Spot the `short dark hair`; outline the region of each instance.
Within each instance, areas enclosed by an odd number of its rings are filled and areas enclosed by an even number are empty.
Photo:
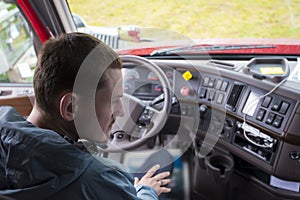
[[[38,59],[33,81],[36,101],[37,105],[44,111],[49,113],[55,110],[55,101],[59,94],[64,91],[72,91],[76,77],[81,65],[90,52],[97,47],[99,54],[98,58],[99,60],[99,67],[108,68],[114,68],[121,69],[122,65],[121,61],[117,54],[112,49],[97,38],[87,34],[81,33],[66,33],[56,38],[50,39],[46,42],[44,44],[41,48],[38,55]],[[112,63],[108,66],[101,66],[101,57],[111,57]],[[104,84],[107,77],[101,75],[98,87],[99,88],[103,87]]]

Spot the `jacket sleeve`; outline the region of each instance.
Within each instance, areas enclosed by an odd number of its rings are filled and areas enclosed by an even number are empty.
[[[85,179],[81,185],[82,193],[85,194],[83,199],[102,199],[135,200],[157,200],[158,198],[156,191],[150,187],[139,185],[135,188],[133,184],[133,176],[129,172],[120,170],[121,169],[117,169],[110,167],[104,167],[101,169],[95,170],[91,170],[93,174],[85,174],[87,179]]]
[[[131,175],[127,174],[127,172],[126,172],[110,170],[103,174],[102,175],[105,180],[106,178],[106,183],[111,185],[112,186],[107,186],[113,190],[114,191],[110,191],[116,195],[115,198],[110,197],[110,199],[121,199],[140,200],[140,199],[145,200],[157,200],[158,198],[156,191],[152,188],[148,186],[144,186],[139,184],[135,187],[134,188],[133,182],[134,181],[130,179]]]
[[[140,184],[139,184],[135,186],[137,194],[137,195],[140,199],[147,200],[158,199],[158,196],[155,190],[152,188],[148,186],[144,186]]]

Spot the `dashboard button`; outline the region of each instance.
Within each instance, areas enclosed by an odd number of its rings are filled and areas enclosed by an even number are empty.
[[[222,84],[221,89],[221,91],[226,91],[229,83],[226,81],[225,80]]]
[[[218,79],[220,80],[217,80],[216,87],[214,87],[218,90],[220,90],[222,85],[222,80]]]
[[[209,91],[208,101],[209,99],[209,101],[213,101],[215,97],[215,91]]]
[[[267,117],[266,122],[268,124],[272,124],[273,121],[276,116],[274,113],[270,112]]]
[[[288,109],[290,104],[284,101],[283,101],[279,111],[279,113],[283,114],[287,114],[286,113]]]
[[[207,89],[205,88],[201,88],[199,95],[200,98],[206,98]]]
[[[209,77],[204,77],[203,86],[207,87],[209,82]]]
[[[283,117],[279,116],[276,116],[274,121],[272,125],[277,128],[280,128],[281,125],[283,120]]]
[[[272,99],[272,97],[268,96],[266,96],[263,101],[262,103],[262,107],[268,108]]]
[[[190,71],[187,71],[183,73],[182,76],[186,81],[188,81],[193,78],[193,76]]]
[[[266,111],[264,109],[260,109],[258,113],[257,114],[256,119],[260,121],[262,121],[265,115]]]
[[[273,105],[271,109],[275,111],[278,111],[279,110],[281,105],[281,101],[280,100],[276,100]]]
[[[223,103],[224,95],[225,94],[219,93],[217,96],[217,100],[215,101],[219,104],[222,104]]]
[[[209,87],[213,88],[215,84],[215,79],[210,79],[208,83],[208,87]]]
[[[183,86],[180,91],[181,95],[184,96],[189,96],[190,94],[190,90],[187,86]]]

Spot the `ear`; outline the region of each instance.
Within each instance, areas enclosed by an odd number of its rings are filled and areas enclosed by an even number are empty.
[[[64,120],[65,119],[66,121],[70,121],[74,120],[75,112],[76,109],[74,109],[75,95],[73,93],[69,92],[70,93],[66,93],[61,97],[60,102],[59,108],[60,110],[60,114]]]

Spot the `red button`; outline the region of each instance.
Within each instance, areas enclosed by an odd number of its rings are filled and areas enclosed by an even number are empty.
[[[185,86],[181,88],[180,92],[182,96],[188,96],[190,93],[190,89],[186,86]]]

